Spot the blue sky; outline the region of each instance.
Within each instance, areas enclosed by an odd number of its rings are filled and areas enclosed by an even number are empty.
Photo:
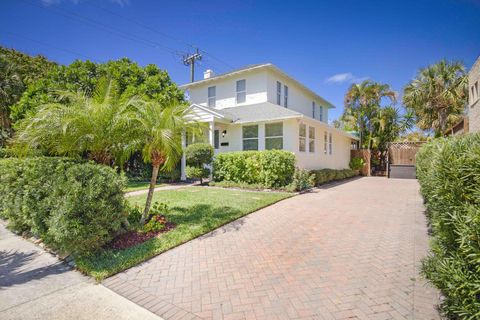
[[[219,1],[70,0],[1,0],[0,5],[0,44],[32,54],[40,54],[65,65],[76,59],[90,59],[98,62],[127,57],[142,65],[153,63],[169,72],[173,80],[180,84],[189,81],[189,70],[181,62],[181,56],[196,46],[207,52],[198,68],[197,77],[208,67],[219,73],[254,63],[272,62],[337,106],[331,113],[330,118],[337,118],[343,110],[343,95],[351,83],[366,78],[390,84],[398,93],[420,68],[443,58],[461,60],[469,68],[480,54],[480,0],[326,1],[261,1],[239,0]]]

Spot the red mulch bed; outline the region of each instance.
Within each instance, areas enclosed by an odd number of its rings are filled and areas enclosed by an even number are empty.
[[[109,243],[108,247],[113,248],[111,249],[121,250],[129,248],[142,243],[162,233],[165,233],[175,228],[175,224],[171,222],[166,222],[163,230],[156,232],[152,232],[144,233],[136,231],[129,231],[125,233],[121,234],[116,237]]]

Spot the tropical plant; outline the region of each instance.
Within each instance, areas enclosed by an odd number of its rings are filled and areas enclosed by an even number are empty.
[[[443,60],[437,63],[421,69],[415,78],[404,89],[403,103],[415,116],[418,127],[423,130],[433,130],[436,136],[443,136],[448,125],[452,125],[460,119],[467,99],[467,78],[465,74],[465,69],[462,63]]]
[[[355,170],[360,170],[365,166],[365,162],[363,158],[358,157],[354,157],[350,160],[349,165],[350,169]]]
[[[212,162],[214,154],[214,149],[210,144],[206,143],[196,143],[188,146],[185,151],[186,158],[186,162],[188,166],[186,172],[188,177],[193,178],[200,179],[200,183],[203,184],[203,178],[207,178],[210,174],[210,170],[206,166],[210,165]]]
[[[132,139],[132,127],[126,114],[127,109],[129,105],[129,101],[120,98],[116,81],[102,77],[98,83],[91,98],[80,92],[74,93],[67,91],[57,92],[58,97],[57,102],[51,103],[41,106],[37,113],[29,116],[19,123],[18,130],[14,140],[14,145],[22,154],[33,149],[39,149],[50,155],[65,155],[78,158],[85,155],[96,162],[107,165],[122,164],[138,147]]]
[[[173,170],[183,154],[181,138],[183,133],[187,131],[193,133],[200,132],[203,128],[201,124],[191,120],[190,111],[185,103],[182,103],[175,99],[165,103],[161,103],[157,101],[133,100],[131,104],[132,109],[129,113],[129,117],[136,132],[135,133],[137,144],[142,146],[142,155],[145,162],[152,164],[152,172],[150,184],[145,206],[141,221],[143,225],[149,212],[158,174],[160,170],[167,172]]]
[[[391,89],[389,85],[377,83],[370,80],[366,80],[359,84],[353,84],[348,90],[345,96],[345,110],[342,117],[345,123],[351,123],[355,124],[355,129],[359,132],[360,144],[363,147],[371,148],[375,120],[377,117],[381,108],[382,100],[386,98],[389,102],[394,103],[396,102],[396,93]]]

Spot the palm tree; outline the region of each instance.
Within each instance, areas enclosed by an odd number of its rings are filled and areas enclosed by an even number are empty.
[[[359,133],[360,141],[360,146],[363,146],[365,142],[365,135],[368,135],[367,143],[368,149],[371,149],[374,120],[376,118],[381,107],[382,99],[387,98],[390,102],[395,103],[396,101],[396,93],[391,89],[389,85],[377,83],[369,80],[366,80],[359,84],[352,84],[345,96],[345,109],[343,117],[347,122],[354,122]]]
[[[41,106],[38,112],[32,116],[28,117],[21,122],[14,140],[16,146],[25,152],[34,149],[40,149],[49,155],[65,155],[75,157],[86,156],[98,163],[106,165],[120,164],[128,158],[130,154],[134,152],[136,145],[131,142],[132,132],[128,117],[124,117],[130,102],[121,98],[118,94],[116,81],[105,78],[99,80],[92,98],[82,93],[75,93],[64,91],[54,93],[59,96],[57,102]]]
[[[141,218],[141,223],[143,224],[149,212],[158,174],[160,170],[168,171],[173,170],[183,154],[181,139],[183,133],[187,131],[194,133],[200,133],[202,126],[191,119],[189,110],[185,104],[181,103],[176,100],[172,100],[166,103],[160,103],[156,101],[132,100],[133,109],[129,114],[136,131],[137,144],[143,146],[141,150],[144,161],[152,164],[152,174],[144,211]]]
[[[462,111],[466,103],[467,97],[467,79],[464,66],[459,62],[450,62],[443,60],[426,68],[420,69],[416,77],[405,87],[404,91],[403,104],[414,113],[417,121],[417,126],[423,130],[434,130],[436,136],[444,135],[447,125],[456,123],[461,117]]]

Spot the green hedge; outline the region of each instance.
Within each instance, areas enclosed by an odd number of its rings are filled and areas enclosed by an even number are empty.
[[[350,169],[338,169],[340,170],[332,169],[323,169],[319,170],[315,170],[311,171],[315,176],[315,185],[321,185],[332,181],[336,181],[341,180],[352,177],[358,175],[357,171]]]
[[[111,239],[120,228],[126,212],[126,204],[123,194],[126,180],[111,168],[87,162],[79,162],[71,159],[43,157],[25,158],[26,159],[10,158],[0,160],[0,216],[7,219],[11,228],[20,232],[28,231],[42,238],[46,244],[63,251],[79,254],[87,254],[93,252]]]
[[[420,184],[433,234],[431,245],[432,254],[423,262],[423,272],[430,281],[443,292],[445,298],[442,304],[442,309],[445,315],[454,319],[480,319],[480,134],[472,134],[462,137],[436,139],[423,146],[417,154],[416,158],[417,176]]]
[[[295,155],[291,152],[279,150],[267,150],[265,151],[243,151],[218,154],[215,158],[213,167],[214,169],[213,175],[215,181],[223,181],[225,180],[239,183],[256,184],[262,185],[268,188],[279,188],[289,185],[292,181],[295,170]]]

